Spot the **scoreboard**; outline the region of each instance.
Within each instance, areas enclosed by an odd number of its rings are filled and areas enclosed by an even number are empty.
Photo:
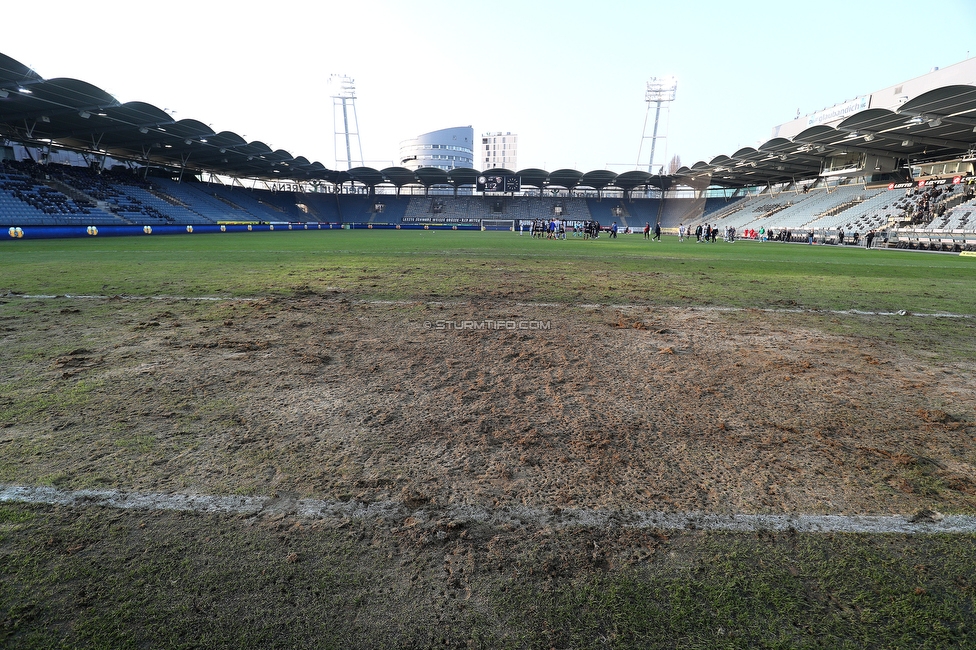
[[[514,175],[479,175],[476,182],[476,190],[480,192],[521,192],[521,180],[520,176]]]

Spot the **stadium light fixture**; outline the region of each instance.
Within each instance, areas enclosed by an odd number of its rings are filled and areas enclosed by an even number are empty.
[[[674,101],[676,95],[677,81],[675,76],[667,76],[663,77],[652,77],[646,84],[645,100],[647,104],[647,112],[645,116],[643,141],[646,136],[647,119],[652,105],[655,105],[655,116],[653,132],[651,139],[651,147],[650,158],[647,171],[653,174],[654,157],[658,136],[658,127],[662,105],[667,104]],[[640,151],[637,156],[640,157]]]
[[[8,91],[4,89],[0,89],[0,99],[9,97],[9,93]]]
[[[79,112],[79,116],[84,119],[88,119],[91,117],[91,113],[87,111],[83,110]]]
[[[913,146],[914,142],[910,139],[906,139],[901,142],[901,146],[906,147]]]
[[[868,142],[874,141],[876,137],[874,134],[870,134],[865,135],[864,140]]]
[[[936,117],[936,118],[929,121],[928,123],[930,127],[937,127],[942,125],[942,121],[941,117]]]
[[[148,132],[148,128],[146,127],[141,127],[140,126],[139,131],[141,134],[147,134]]]
[[[29,95],[33,94],[31,90],[22,87],[18,87],[18,92]]]

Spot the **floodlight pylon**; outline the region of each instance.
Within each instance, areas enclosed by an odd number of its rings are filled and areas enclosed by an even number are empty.
[[[342,168],[343,163],[347,170],[357,166],[365,166],[359,134],[358,119],[355,103],[356,96],[354,79],[344,75],[332,75],[330,81],[338,87],[336,93],[332,95],[333,103],[334,137],[336,164],[337,169]],[[358,158],[353,158],[354,147],[358,154]],[[340,136],[343,140],[344,148],[340,145]],[[345,158],[339,157],[344,152]]]
[[[645,100],[647,104],[641,142],[641,147],[638,154],[638,167],[640,163],[640,154],[643,147],[644,140],[648,139],[646,133],[647,123],[652,104],[655,108],[655,115],[653,131],[651,138],[651,150],[647,169],[648,173],[654,173],[654,160],[656,145],[658,138],[659,124],[662,106],[667,106],[675,99],[677,84],[677,80],[673,75],[664,77],[652,77],[646,84]],[[666,138],[666,135],[661,137]]]

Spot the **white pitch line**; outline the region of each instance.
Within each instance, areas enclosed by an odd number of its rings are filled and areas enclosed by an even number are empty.
[[[424,508],[413,510],[396,501],[367,502],[262,497],[138,493],[112,490],[89,490],[67,491],[49,487],[11,486],[0,486],[0,502],[45,504],[75,507],[99,507],[135,510],[163,510],[251,516],[283,514],[309,519],[357,519],[362,520],[414,518],[419,523],[448,518],[453,521],[516,525],[526,524],[559,527],[580,527],[759,532],[906,534],[976,534],[976,515],[940,515],[931,512],[918,516],[900,515],[736,514],[713,514],[701,512],[672,513],[649,511],[615,511],[592,509],[535,508],[514,506],[491,509],[480,506],[450,505],[440,508]]]

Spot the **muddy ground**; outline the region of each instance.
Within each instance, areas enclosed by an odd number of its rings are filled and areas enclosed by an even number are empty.
[[[1,337],[8,362],[2,370],[0,483],[190,494],[292,495],[319,499],[400,502],[408,509],[459,505],[742,513],[847,513],[976,512],[976,386],[972,362],[934,362],[873,338],[825,333],[811,314],[666,308],[462,302],[356,302],[337,296],[215,301],[104,299],[5,299]]]

